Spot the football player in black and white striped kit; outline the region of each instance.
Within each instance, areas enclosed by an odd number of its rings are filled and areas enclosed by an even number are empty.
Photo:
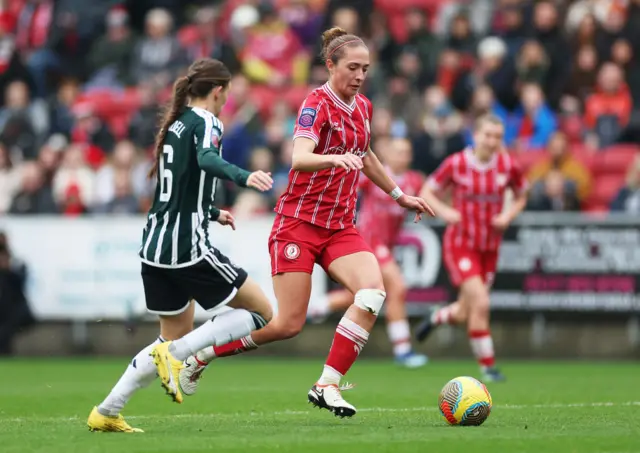
[[[156,162],[150,175],[158,179],[154,199],[149,211],[140,249],[141,268],[147,310],[160,316],[160,337],[136,355],[119,381],[104,401],[93,409],[87,422],[91,431],[142,432],[126,423],[120,412],[136,390],[148,386],[159,374],[163,387],[175,402],[182,402],[179,374],[186,359],[206,347],[222,345],[245,336],[266,324],[272,317],[271,305],[261,288],[240,268],[213,246],[215,239],[209,237],[209,224],[211,220],[235,228],[234,219],[230,213],[213,206],[218,178],[230,180],[241,186],[267,192],[273,184],[270,174],[259,171],[250,173],[222,159],[223,125],[217,117],[226,101],[231,74],[221,61],[202,58],[191,65],[186,76],[179,78],[174,85],[174,94],[156,141]],[[193,331],[194,300],[207,311],[227,304],[232,309],[216,316]]]

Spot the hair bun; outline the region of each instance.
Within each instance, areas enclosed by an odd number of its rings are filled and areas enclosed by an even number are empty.
[[[323,44],[323,48],[326,49],[331,42],[335,39],[348,34],[345,30],[340,27],[334,27],[323,32],[322,36]]]

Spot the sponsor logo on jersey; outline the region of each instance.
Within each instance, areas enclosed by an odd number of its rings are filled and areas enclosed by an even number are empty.
[[[292,260],[294,260],[298,258],[300,254],[300,250],[298,245],[293,243],[288,243],[285,247],[284,253],[286,258]]]
[[[459,269],[464,272],[466,272],[470,270],[472,265],[470,259],[466,257],[459,259],[458,265]]]
[[[303,108],[300,115],[298,120],[298,124],[303,127],[310,127],[314,124],[316,117],[317,113],[315,109],[311,108]]]

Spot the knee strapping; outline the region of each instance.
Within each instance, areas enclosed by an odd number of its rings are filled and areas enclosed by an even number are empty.
[[[361,309],[377,316],[380,312],[384,303],[386,296],[386,292],[376,289],[360,289],[355,295],[354,305]]]

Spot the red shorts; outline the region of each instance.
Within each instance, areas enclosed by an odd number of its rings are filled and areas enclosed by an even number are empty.
[[[457,287],[461,285],[464,281],[472,277],[480,276],[487,286],[491,286],[494,279],[497,266],[498,256],[498,251],[481,251],[458,248],[445,248],[443,252],[444,262],[453,285]]]
[[[272,275],[289,272],[303,272],[311,274],[315,263],[318,263],[326,272],[331,262],[338,258],[355,253],[364,251],[372,253],[371,249],[354,227],[341,230],[332,230],[314,225],[306,221],[291,217],[281,215],[277,215],[268,241],[271,260]]]

